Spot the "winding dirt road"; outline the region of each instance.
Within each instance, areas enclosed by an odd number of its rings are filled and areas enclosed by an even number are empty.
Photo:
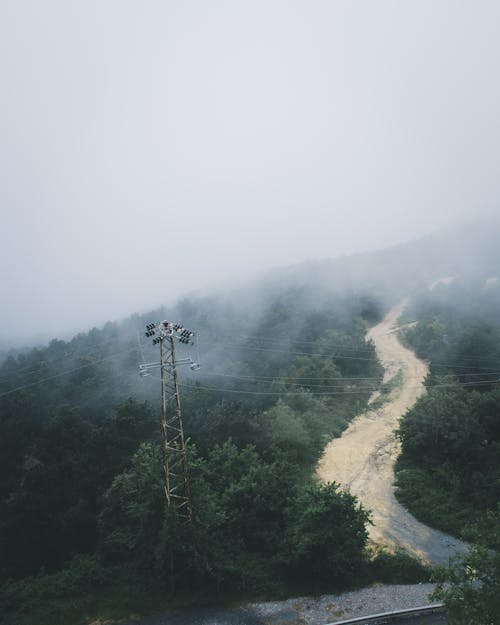
[[[386,403],[376,410],[369,411],[357,417],[339,438],[332,440],[326,447],[317,468],[317,476],[323,482],[336,482],[356,496],[365,508],[371,510],[373,525],[369,530],[371,544],[392,550],[399,548],[424,561],[434,564],[446,564],[450,556],[457,551],[464,551],[466,545],[443,533],[428,527],[416,520],[395,498],[393,480],[394,463],[400,451],[399,443],[394,434],[399,419],[425,391],[423,382],[427,373],[427,365],[401,344],[397,338],[398,320],[407,304],[405,299],[394,307],[380,323],[369,330],[365,339],[373,341],[379,358],[385,369],[384,382],[390,381],[401,370],[403,382],[391,392]]]

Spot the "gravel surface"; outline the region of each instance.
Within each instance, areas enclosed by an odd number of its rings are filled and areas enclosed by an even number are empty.
[[[416,585],[380,585],[338,595],[324,595],[317,598],[301,597],[284,601],[255,604],[248,606],[267,625],[325,625],[336,621],[391,611],[413,608],[432,604],[428,597],[434,588],[434,584],[418,584]]]
[[[427,597],[434,588],[434,584],[418,584],[416,585],[380,585],[338,595],[325,595],[318,597],[301,597],[280,601],[253,603],[234,609],[195,609],[177,610],[120,623],[123,625],[325,625],[341,620],[392,611],[418,607],[432,604]]]

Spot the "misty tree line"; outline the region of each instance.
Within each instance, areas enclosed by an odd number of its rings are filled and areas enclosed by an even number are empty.
[[[94,580],[130,580],[187,593],[194,591],[279,592],[291,587],[316,589],[346,586],[361,576],[367,565],[365,554],[367,514],[351,495],[339,492],[334,485],[319,486],[310,476],[323,445],[332,435],[339,434],[353,416],[365,407],[372,385],[381,379],[381,369],[372,346],[364,343],[365,326],[381,317],[373,299],[355,295],[318,299],[304,289],[282,291],[256,311],[215,298],[200,302],[182,301],[175,310],[153,312],[153,317],[178,319],[200,332],[201,357],[206,373],[197,381],[188,373],[181,378],[185,430],[188,437],[195,518],[193,528],[184,527],[164,515],[160,459],[159,385],[156,379],[139,380],[136,362],[142,358],[135,335],[152,317],[136,317],[76,336],[71,342],[53,340],[48,347],[5,359],[0,372],[0,576],[4,581],[3,608],[14,611],[28,588],[41,587],[46,598],[68,584],[83,589]],[[143,345],[147,360],[158,358],[152,347]]]

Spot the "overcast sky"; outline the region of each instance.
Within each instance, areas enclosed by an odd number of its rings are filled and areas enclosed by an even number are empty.
[[[56,336],[168,302],[183,292],[251,275],[272,266],[378,248],[412,238],[474,216],[499,214],[500,160],[500,3],[496,0],[344,0],[195,0],[97,0],[0,1],[0,81],[1,337]]]

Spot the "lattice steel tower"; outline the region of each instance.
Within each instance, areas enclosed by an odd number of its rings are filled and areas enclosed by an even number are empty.
[[[159,345],[160,355],[160,363],[145,363],[139,366],[141,375],[149,375],[149,369],[160,368],[161,378],[162,453],[164,480],[164,493],[168,507],[174,507],[179,517],[183,518],[190,523],[192,519],[192,509],[188,469],[182,419],[180,399],[178,386],[177,365],[190,365],[191,370],[196,370],[201,367],[190,358],[176,359],[175,341],[185,344],[191,343],[195,333],[178,324],[174,324],[168,321],[147,324],[145,336],[153,338],[152,345]]]

